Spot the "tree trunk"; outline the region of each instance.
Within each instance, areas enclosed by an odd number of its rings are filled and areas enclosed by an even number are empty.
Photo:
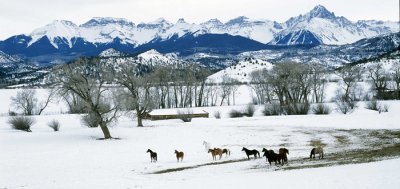
[[[143,117],[138,115],[137,117],[137,121],[138,123],[137,127],[143,127],[142,118]]]
[[[100,123],[100,127],[104,135],[104,139],[111,139],[112,138],[108,128],[103,122],[101,125]]]

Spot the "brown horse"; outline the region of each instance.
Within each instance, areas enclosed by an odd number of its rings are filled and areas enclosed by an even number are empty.
[[[230,155],[230,150],[228,149],[222,149],[222,154],[224,154],[225,152],[227,158],[228,155],[229,157]]]
[[[285,148],[280,148],[279,150],[279,154],[282,160],[282,164],[286,162],[287,164],[287,155],[289,155],[289,150]]]
[[[257,158],[257,154],[259,158],[260,156],[260,155],[259,151],[255,150],[256,149],[250,150],[246,148],[244,147],[243,146],[242,151],[245,151],[246,154],[249,160],[250,160],[250,155],[254,155],[255,160]]]
[[[218,155],[220,160],[222,156],[222,150],[219,148],[213,148],[215,149],[210,149],[209,148],[208,153],[211,153],[213,160],[216,160],[216,156]]]
[[[175,151],[176,156],[178,163],[180,158],[181,162],[183,161],[184,156],[184,152],[180,152],[176,150]]]
[[[152,161],[156,162],[157,160],[157,153],[152,151],[153,150],[148,149],[146,153],[150,153],[151,162],[154,162]]]
[[[319,159],[323,159],[324,155],[324,152],[322,147],[320,146],[317,147],[312,149],[310,155],[310,159],[313,159],[311,158],[315,159],[315,154],[319,154]]]

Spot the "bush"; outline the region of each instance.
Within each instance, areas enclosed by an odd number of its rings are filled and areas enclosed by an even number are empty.
[[[372,100],[366,103],[366,108],[370,110],[374,110],[377,111],[379,110],[381,105],[380,102],[379,102],[376,100]]]
[[[235,118],[242,117],[245,115],[241,112],[236,110],[232,110],[229,114],[230,118]]]
[[[383,104],[385,105],[381,105],[378,111],[380,112],[378,113],[384,112],[388,112],[389,110],[389,105],[387,104]]]
[[[189,109],[186,111],[184,111],[178,110],[178,118],[182,120],[184,122],[191,122],[192,118],[193,111]]]
[[[319,115],[325,115],[330,114],[331,110],[332,109],[328,106],[324,104],[320,103],[320,104],[315,105],[317,106],[313,106],[312,110],[314,114]]]
[[[310,105],[306,103],[297,103],[295,104],[289,104],[289,105],[284,107],[284,110],[287,115],[307,115],[309,111],[310,107]]]
[[[216,119],[220,119],[221,117],[220,111],[216,111],[214,112],[214,116]]]
[[[55,132],[59,131],[60,125],[59,121],[55,120],[52,120],[52,121],[48,123],[48,126],[54,130]]]
[[[279,103],[273,103],[269,105],[265,105],[265,107],[263,111],[263,114],[266,116],[270,116],[279,115],[283,112],[282,111],[281,107]]]
[[[33,118],[24,116],[19,116],[21,117],[10,117],[9,121],[7,122],[10,124],[13,129],[25,131],[30,132],[32,132],[30,128],[35,122],[35,120]]]
[[[255,106],[252,104],[248,104],[246,107],[245,112],[243,114],[249,117],[253,117],[255,110]]]
[[[99,126],[100,122],[100,121],[97,117],[97,116],[92,113],[90,113],[82,117],[82,121],[83,125],[84,125],[90,128],[94,128]]]
[[[344,114],[352,113],[355,110],[356,106],[356,102],[354,101],[347,101],[337,100],[335,103],[339,111]]]
[[[9,109],[8,115],[11,116],[17,116],[17,113],[13,111],[10,111]]]

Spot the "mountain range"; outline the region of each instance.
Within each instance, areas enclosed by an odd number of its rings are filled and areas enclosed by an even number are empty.
[[[255,20],[241,16],[223,23],[216,18],[200,24],[188,23],[183,19],[179,19],[176,23],[171,23],[161,17],[153,22],[136,24],[126,19],[118,18],[104,18],[96,17],[80,25],[64,20],[57,20],[34,30],[28,35],[16,35],[0,42],[0,50],[9,56],[17,57],[39,65],[55,64],[73,59],[80,56],[96,56],[104,50],[112,48],[122,52],[131,54],[143,52],[153,49],[163,53],[169,53],[173,52],[184,56],[203,52],[221,54],[238,54],[244,52],[261,50],[271,48],[277,48],[297,46],[304,47],[314,47],[320,45],[345,45],[364,39],[399,32],[399,22],[364,20],[353,22],[342,16],[337,16],[319,4],[306,14],[293,17],[282,23],[268,20]]]

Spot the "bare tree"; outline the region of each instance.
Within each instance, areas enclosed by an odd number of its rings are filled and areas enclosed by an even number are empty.
[[[381,63],[376,63],[378,64],[372,64],[367,67],[368,75],[368,76],[371,80],[371,83],[374,90],[376,90],[376,97],[380,99],[380,98],[384,98],[384,93],[387,88],[389,76],[385,69],[383,67]]]
[[[26,115],[41,115],[41,114],[46,108],[53,99],[55,94],[53,90],[49,90],[49,92],[45,100],[40,102],[36,96],[36,91],[33,89],[22,89],[21,91],[17,92],[17,93],[16,97],[12,97],[11,100],[11,104],[17,109],[22,110],[23,114]]]
[[[196,101],[195,106],[199,107],[204,106],[204,100],[205,96],[206,84],[207,78],[211,73],[208,69],[200,68],[199,67],[197,71],[195,74],[196,80],[195,93],[195,97]]]
[[[269,81],[268,80],[270,76],[270,74],[269,70],[264,69],[262,70],[255,71],[251,73],[251,87],[255,93],[257,98],[258,103],[264,104],[265,103],[271,103],[272,99],[272,87]]]
[[[50,103],[53,101],[56,95],[56,90],[52,89],[50,89],[49,91],[48,89],[48,94],[46,99],[44,101],[40,102],[39,107],[38,105],[39,110],[38,111],[38,115],[42,115],[41,114],[49,104]]]
[[[234,79],[228,76],[223,76],[222,81],[220,84],[220,95],[221,99],[220,106],[222,106],[226,98],[227,100],[228,98],[228,105],[230,105],[230,101],[229,100],[230,96],[233,92],[235,88],[235,84],[236,86],[238,82]]]
[[[11,97],[11,104],[18,110],[22,110],[23,114],[26,115],[33,115],[35,110],[34,110],[37,106],[38,100],[36,97],[36,91],[32,89],[23,89],[20,91],[18,91],[15,97]]]
[[[310,73],[311,71],[307,65],[294,62],[281,62],[283,63],[276,64],[268,76],[268,80],[274,93],[278,98],[281,106],[292,104],[301,103],[308,103],[309,94],[311,93],[311,85],[312,85]]]
[[[137,75],[137,71],[135,66],[131,64],[126,64],[117,75],[116,82],[128,90],[128,93],[126,93],[126,98],[128,98],[129,106],[136,111],[137,121],[137,127],[143,127],[143,123],[142,121],[145,117],[152,109],[154,107],[153,98],[154,93],[152,90],[152,76],[143,76]]]
[[[64,93],[60,94],[61,98],[65,101],[68,106],[68,110],[70,114],[77,114],[86,113],[88,112],[86,108],[86,106],[84,100],[74,93],[70,91],[62,91],[67,93]]]
[[[395,83],[396,95],[397,100],[398,99],[400,99],[400,64],[398,63],[394,63],[392,66],[391,71],[392,69],[391,78]]]
[[[351,98],[351,94],[352,90],[356,87],[356,83],[361,77],[361,68],[357,66],[345,66],[338,70],[338,74],[337,75],[341,78],[342,82],[342,88],[344,91],[344,92],[341,98],[345,101],[352,101],[356,100]]]
[[[325,89],[327,81],[326,77],[326,73],[327,71],[324,67],[319,64],[310,64],[310,68],[311,72],[310,71],[311,77],[311,85],[313,98],[312,98],[315,103],[320,103],[323,101],[324,97]]]
[[[60,86],[60,90],[63,90],[65,95],[70,91],[78,96],[84,101],[88,111],[88,117],[91,121],[91,125],[96,127],[100,126],[104,136],[104,139],[111,139],[112,137],[107,126],[117,119],[117,113],[119,108],[118,104],[110,102],[110,98],[107,94],[108,88],[104,86],[110,79],[106,69],[99,61],[98,59],[79,59],[72,64],[68,64],[63,66],[59,73],[58,82]]]
[[[155,86],[157,90],[159,99],[159,107],[162,108],[171,108],[170,89],[171,74],[174,72],[170,66],[156,66],[153,74]]]

